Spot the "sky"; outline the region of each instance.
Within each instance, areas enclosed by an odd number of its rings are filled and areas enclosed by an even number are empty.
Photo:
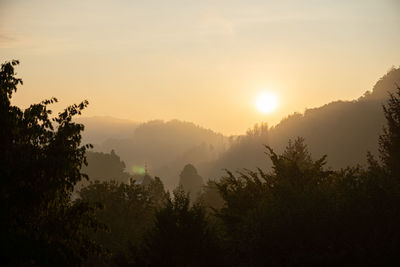
[[[275,1],[245,0],[206,0],[200,1],[171,0],[167,1],[143,0],[0,0],[0,61],[19,59],[21,63],[16,70],[25,83],[13,97],[13,104],[23,107],[54,96],[61,101],[53,108],[57,110],[87,98],[90,104],[83,116],[109,116],[140,122],[155,119],[189,121],[225,134],[242,134],[254,124],[262,121],[274,125],[287,115],[338,100],[350,100],[358,98],[392,67],[400,65],[400,0],[285,0]],[[280,104],[274,112],[266,115],[256,109],[257,96],[265,91],[275,93]]]

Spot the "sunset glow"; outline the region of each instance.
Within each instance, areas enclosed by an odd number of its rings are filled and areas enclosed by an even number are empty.
[[[271,92],[264,92],[260,94],[257,99],[256,104],[257,109],[262,113],[268,114],[266,113],[271,113],[277,109],[278,105],[278,100],[277,95]]]
[[[2,62],[13,59],[21,60],[20,75],[24,77],[24,91],[18,91],[13,98],[12,103],[24,107],[55,95],[62,102],[53,108],[58,113],[65,105],[87,99],[90,104],[84,115],[88,117],[105,116],[140,122],[177,119],[191,122],[227,135],[243,134],[252,125],[260,122],[267,113],[270,126],[275,125],[290,114],[323,105],[332,101],[355,99],[371,88],[386,70],[400,61],[398,50],[400,17],[398,13],[400,2],[392,0],[372,1],[314,1],[300,0],[278,1],[177,1],[106,1],[102,0],[68,1],[33,0],[29,1],[0,1],[0,58]],[[264,90],[271,90],[279,96],[279,103],[260,103],[269,101],[255,99]],[[239,116],[231,116],[239,110]]]
[[[0,0],[0,149],[2,266],[233,266],[335,266],[350,263],[355,266],[400,266],[400,0],[268,0],[258,1],[234,0],[193,1],[61,0]]]

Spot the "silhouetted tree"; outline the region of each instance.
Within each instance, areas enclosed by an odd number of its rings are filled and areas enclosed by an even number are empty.
[[[83,188],[80,192],[80,201],[96,203],[100,203],[104,208],[98,212],[97,217],[99,222],[107,225],[109,231],[104,231],[90,232],[92,238],[110,252],[110,257],[105,257],[101,258],[91,257],[92,264],[97,266],[114,264],[118,266],[132,264],[136,263],[139,251],[143,245],[144,234],[153,228],[154,222],[154,215],[156,210],[164,205],[167,198],[162,182],[157,176],[146,186],[136,185],[133,180],[129,184],[123,183],[119,183],[115,181],[91,182],[89,186]]]
[[[174,199],[169,197],[165,207],[156,212],[155,228],[149,233],[147,241],[145,264],[151,266],[219,266],[218,256],[219,252],[216,238],[207,222],[204,208],[198,203],[191,206],[189,196],[181,188],[177,188],[174,192]]]
[[[320,253],[325,244],[323,239],[330,237],[324,232],[329,224],[323,225],[330,206],[324,205],[330,194],[324,194],[331,172],[324,170],[325,156],[316,161],[312,160],[302,139],[297,139],[293,144],[291,141],[282,155],[277,155],[271,148],[267,147],[273,166],[273,173],[267,173],[258,168],[258,172],[251,171],[241,172],[238,177],[228,171],[228,176],[222,179],[217,185],[225,202],[224,207],[216,213],[225,226],[226,238],[232,264],[243,266],[255,266],[301,264],[312,263],[312,259]],[[321,250],[317,248],[321,245]],[[305,259],[300,257],[309,257]]]
[[[385,168],[386,168],[390,175],[397,178],[400,182],[400,87],[397,85],[397,93],[390,93],[390,97],[386,105],[383,106],[384,113],[386,120],[386,126],[383,130],[383,134],[379,138],[380,151],[380,155]]]
[[[397,265],[400,261],[400,231],[398,227],[400,223],[400,184],[398,179],[393,179],[393,171],[385,171],[390,165],[385,164],[382,166],[369,155],[369,164],[366,170],[358,166],[337,171],[331,171],[324,168],[325,156],[314,162],[303,140],[299,138],[293,142],[289,141],[287,148],[281,155],[276,154],[271,148],[267,147],[272,164],[272,172],[268,173],[260,169],[256,172],[247,170],[237,176],[230,172],[217,185],[225,205],[215,214],[222,221],[226,251],[231,265],[242,266],[322,265],[340,265],[344,264],[361,265]],[[382,138],[397,136],[393,132],[398,131],[395,126],[387,129]],[[397,153],[387,153],[394,162],[400,162]],[[400,107],[400,102],[390,101],[392,110]],[[389,150],[393,151],[390,143]],[[384,145],[381,150],[385,151]]]
[[[116,181],[128,183],[131,177],[125,170],[126,167],[125,164],[115,152],[113,149],[110,153],[105,153],[89,151],[87,153],[87,159],[88,165],[82,168],[82,172],[88,175],[91,180],[97,180],[101,181],[110,180],[116,180]]]
[[[217,182],[210,180],[209,180],[204,187],[202,192],[198,200],[199,201],[206,207],[208,212],[213,212],[214,210],[218,210],[222,208],[224,204],[224,201],[221,196],[219,190],[218,192]]]
[[[96,252],[98,248],[90,241],[85,233],[86,228],[96,229],[97,225],[93,216],[94,208],[83,202],[79,203],[71,203],[71,196],[75,184],[86,177],[80,171],[82,165],[86,163],[85,154],[88,145],[81,146],[81,132],[84,127],[80,124],[73,123],[72,118],[77,115],[88,105],[87,101],[68,107],[55,118],[50,119],[51,111],[47,107],[58,100],[54,98],[35,104],[24,110],[12,105],[10,101],[13,94],[22,80],[15,77],[14,67],[20,62],[13,61],[2,64],[0,71],[0,175],[1,180],[0,197],[0,213],[2,252],[1,265],[27,265],[31,266],[80,265],[84,263],[88,254]]]
[[[197,169],[191,164],[187,164],[184,168],[180,174],[180,177],[179,184],[185,192],[189,193],[190,198],[193,200],[197,198],[200,193],[203,186],[203,180],[201,176],[197,173]]]

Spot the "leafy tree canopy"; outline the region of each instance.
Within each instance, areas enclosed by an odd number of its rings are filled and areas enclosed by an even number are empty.
[[[2,64],[0,72],[0,174],[2,185],[0,190],[1,224],[1,230],[3,253],[7,256],[2,263],[37,265],[60,265],[83,264],[89,252],[94,252],[98,249],[87,237],[84,233],[85,228],[96,228],[97,225],[93,217],[94,208],[85,203],[71,203],[71,196],[75,184],[87,177],[80,172],[82,165],[86,164],[85,153],[89,145],[81,146],[81,131],[85,128],[80,124],[73,123],[72,118],[76,115],[80,115],[83,109],[88,105],[87,101],[70,106],[53,118],[51,118],[52,111],[47,106],[58,101],[55,97],[37,104],[33,104],[28,108],[24,110],[12,105],[10,100],[18,85],[22,84],[22,80],[16,77],[14,67],[20,63],[16,60]]]

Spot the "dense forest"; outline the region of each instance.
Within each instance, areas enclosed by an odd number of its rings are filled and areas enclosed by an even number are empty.
[[[58,100],[53,98],[31,106],[24,110],[12,105],[11,98],[22,81],[15,72],[18,61],[3,63],[0,70],[0,174],[2,181],[0,197],[1,213],[2,265],[9,266],[266,266],[341,265],[399,265],[400,258],[400,87],[389,81],[400,71],[395,68],[375,86],[374,91],[353,102],[340,102],[288,118],[272,129],[263,123],[249,131],[246,136],[236,138],[224,155],[218,158],[214,155],[214,164],[228,162],[224,174],[218,177],[202,175],[190,161],[181,166],[174,191],[165,189],[161,172],[155,176],[145,165],[130,173],[117,150],[109,153],[92,151],[92,145],[82,143],[83,124],[76,122],[75,117],[81,114],[88,105],[87,101],[72,105],[54,117],[49,106]],[[200,139],[192,139],[167,147],[163,139],[172,137],[176,132],[164,136],[153,129],[169,126],[162,121],[136,127],[133,134],[139,137],[123,145],[131,149],[151,144],[142,142],[151,133],[161,141],[152,143],[152,157],[163,156],[178,157]],[[357,164],[351,150],[376,132],[353,123],[360,119],[373,120],[369,106],[378,104],[383,127],[375,138],[377,149],[373,152],[373,146],[365,146],[364,159]],[[205,130],[200,131],[211,140],[202,148],[210,151],[224,150],[224,137]],[[323,137],[323,130],[341,132],[337,137],[313,143],[318,148],[308,148],[309,137],[305,131]],[[339,168],[333,168],[328,164],[333,145]],[[274,144],[284,142],[278,138],[286,139],[284,148],[275,150]],[[282,133],[284,127],[294,129],[288,137]],[[263,162],[255,154],[263,153]],[[171,151],[176,145],[180,152]],[[183,134],[175,140],[187,138]],[[243,155],[241,163],[236,155]]]

